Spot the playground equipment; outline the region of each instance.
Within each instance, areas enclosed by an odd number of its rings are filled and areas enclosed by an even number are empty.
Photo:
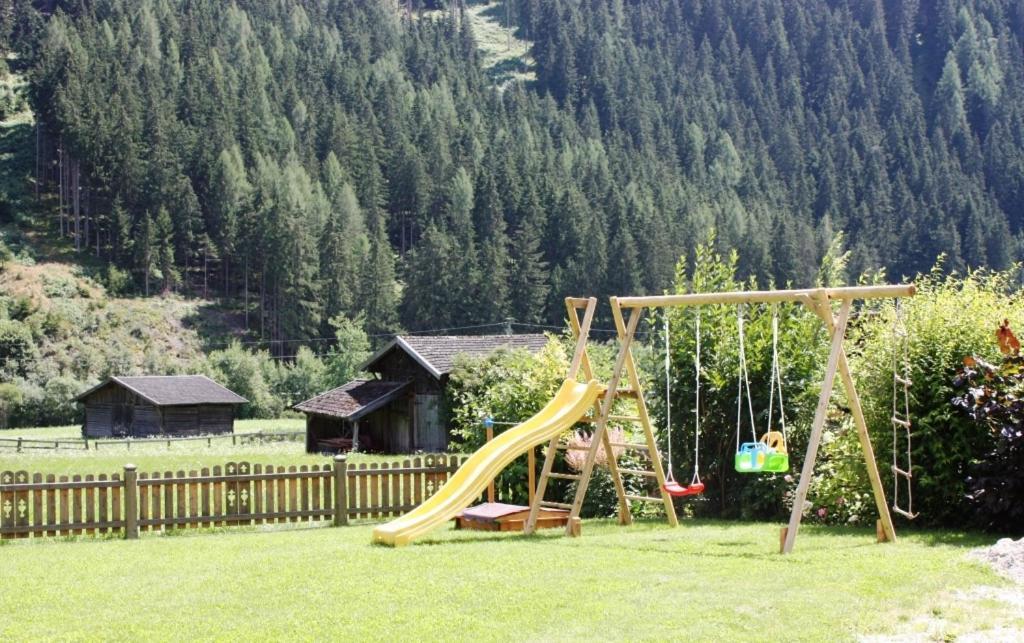
[[[652,428],[631,348],[643,311],[648,308],[794,302],[807,306],[823,323],[830,336],[830,351],[789,522],[781,533],[781,552],[790,553],[795,543],[837,373],[841,378],[861,445],[879,517],[877,524],[878,541],[895,541],[896,537],[863,413],[843,346],[853,300],[913,296],[915,289],[910,285],[735,292],[611,298],[611,307],[620,346],[607,386],[595,381],[586,348],[597,299],[566,298],[568,321],[577,344],[566,380],[553,400],[531,419],[501,435],[470,457],[441,490],[412,512],[373,531],[374,542],[402,546],[448,520],[475,500],[498,472],[526,450],[547,441],[548,449],[524,532],[535,531],[541,507],[568,509],[567,535],[578,535],[580,510],[591,479],[598,452],[603,450],[618,498],[619,524],[631,524],[630,502],[661,503],[669,526],[677,526],[677,519]],[[591,443],[586,448],[586,460],[579,474],[563,474],[552,472],[559,451],[569,447],[560,443],[563,435],[579,422],[592,424]],[[572,504],[544,501],[549,479],[565,479],[577,482]],[[635,496],[626,493],[621,479],[624,474],[652,478],[657,482],[658,496]],[[612,443],[607,430],[609,422],[639,424],[644,442]],[[619,468],[615,449],[640,451],[648,455],[651,470]],[[760,443],[775,449],[785,445],[785,436],[769,430]],[[631,415],[616,414],[622,400],[635,406]],[[585,308],[582,324],[578,312]],[[576,381],[581,375],[586,383]]]
[[[705,486],[699,476],[700,416],[701,347],[700,316],[698,312],[695,324],[695,406],[694,410],[695,425],[694,469],[690,484],[683,486],[674,480],[672,450],[671,393],[670,326],[668,312],[664,316],[665,361],[667,453],[667,481],[662,490],[674,497],[685,497],[699,495],[704,492]]]
[[[912,384],[909,374],[909,351],[908,346],[909,334],[906,328],[902,306],[897,298],[894,305],[893,341],[892,358],[893,382],[892,411],[891,421],[893,430],[892,466],[893,478],[893,499],[892,510],[906,518],[913,520],[919,515],[913,511],[912,484],[912,453],[911,420],[909,408],[909,391]],[[899,467],[898,434],[901,428],[904,434],[906,469]],[[901,479],[905,483],[907,502],[906,510],[900,506],[899,493]],[[902,397],[902,404],[897,403]]]
[[[522,531],[524,527],[534,498],[536,465],[535,456],[535,446],[527,450],[528,505],[524,506],[497,502],[494,479],[487,486],[487,501],[467,509],[456,516],[456,528],[483,531]],[[566,526],[568,520],[568,512],[561,509],[542,509],[538,522],[538,528],[553,528]],[[484,418],[483,425],[486,431],[486,443],[491,442],[494,438],[494,425],[514,426],[518,423],[498,422],[489,416]]]
[[[739,378],[737,400],[736,442],[737,448],[734,463],[736,471],[742,473],[778,472],[788,472],[789,464],[782,391],[782,380],[779,362],[778,339],[778,304],[772,304],[772,362],[770,378],[769,404],[766,430],[759,440],[756,435],[745,350],[744,315],[744,305],[737,307],[737,318],[739,349]],[[741,443],[741,435],[743,396],[745,390],[753,442]],[[772,431],[773,410],[776,390],[778,394],[779,420],[781,431]]]

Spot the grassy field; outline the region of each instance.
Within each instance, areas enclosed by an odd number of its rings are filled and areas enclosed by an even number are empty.
[[[277,419],[256,419],[234,420],[235,433],[246,433],[280,431],[305,431],[305,420],[301,418],[279,418]],[[70,425],[55,427],[40,427],[11,429],[0,431],[0,437],[7,438],[15,438],[19,437],[48,439],[69,438],[76,439],[81,437],[81,425]]]
[[[3,547],[0,557],[0,640],[183,639],[224,640],[257,637],[262,639],[541,640],[662,640],[671,637],[702,640],[851,640],[861,635],[923,634],[940,640],[973,631],[1024,626],[1021,615],[992,600],[967,601],[964,597],[981,586],[1004,588],[1006,583],[964,556],[967,548],[985,543],[981,538],[943,533],[908,535],[895,545],[875,545],[868,531],[805,527],[794,555],[777,556],[777,524],[688,523],[674,531],[659,523],[642,523],[626,529],[605,521],[587,521],[582,539],[565,539],[551,532],[532,538],[445,530],[421,544],[398,550],[370,546],[370,526],[144,537],[138,541],[20,542]]]
[[[324,464],[330,462],[331,457],[317,454],[306,454],[303,441],[274,442],[258,444],[233,445],[230,439],[214,439],[211,447],[204,441],[190,441],[172,442],[170,446],[158,440],[150,442],[142,441],[129,445],[100,443],[99,448],[92,444],[90,449],[28,450],[18,453],[8,448],[0,449],[0,470],[25,470],[31,472],[62,474],[91,474],[120,472],[126,463],[136,464],[140,471],[186,471],[225,464],[230,461],[280,465]],[[236,433],[291,431],[304,430],[304,419],[278,419],[274,420],[236,420]],[[49,439],[80,437],[79,428],[75,426],[8,430],[0,432],[0,437],[7,438],[19,437]],[[392,462],[404,460],[409,456],[392,456],[356,454],[350,456],[349,461],[357,464],[363,462]]]

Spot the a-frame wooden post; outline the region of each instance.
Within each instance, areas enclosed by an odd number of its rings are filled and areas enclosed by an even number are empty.
[[[643,429],[649,457],[660,494],[660,498],[670,526],[676,527],[678,523],[672,498],[665,489],[666,480],[652,425],[645,401],[635,361],[632,355],[631,346],[636,328],[633,318],[638,322],[643,308],[632,309],[629,326],[624,323],[621,307],[616,297],[611,297],[611,305],[620,345],[620,350],[625,356],[624,366],[635,401],[639,422]],[[643,500],[651,501],[651,497]]]
[[[832,338],[830,355],[804,462],[788,526],[783,531],[781,553],[789,553],[793,549],[815,463],[827,409],[834,385],[834,376],[838,372],[842,380],[856,427],[879,516],[879,539],[895,543],[896,535],[884,493],[863,411],[849,367],[844,347],[845,334],[852,300],[843,299],[838,317],[833,316],[830,301],[825,291],[819,291],[800,300],[823,321]]]
[[[626,525],[632,522],[629,500],[660,502],[665,506],[669,523],[673,526],[678,524],[671,498],[663,489],[665,481],[660,459],[630,348],[642,311],[634,310],[628,322],[623,322],[621,311],[613,297],[612,305],[620,342],[620,347],[609,383],[601,400],[596,404],[590,420],[594,426],[583,469],[578,475],[554,474],[552,470],[561,437],[553,438],[549,445],[547,455],[524,531],[529,534],[535,531],[540,506],[551,506],[569,509],[570,515],[566,530],[567,535],[579,535],[576,527],[584,498],[588,489],[599,449],[604,449],[610,472],[619,502],[619,522]],[[596,301],[568,298],[566,304],[570,328],[577,339],[576,353],[579,357],[578,369],[574,367],[569,370],[574,378],[579,371],[588,379],[594,376],[585,348],[590,323]],[[607,430],[607,424],[612,418],[641,424],[645,435],[645,443],[616,444],[612,442]],[[569,505],[544,502],[543,497],[548,479],[553,477],[576,480],[578,484],[573,503]],[[632,470],[619,470],[614,448],[639,448],[649,452],[652,463],[652,471]],[[622,480],[623,472],[656,478],[661,497],[627,496]],[[615,400],[621,395],[627,395],[635,400],[637,416],[619,418],[611,415]],[[579,320],[577,309],[586,306],[582,325]],[[618,388],[625,376],[630,386],[624,391]]]
[[[594,378],[586,348],[590,327],[596,310],[597,298],[580,299],[576,298],[566,298],[566,305],[569,324],[576,341],[573,359],[567,378],[574,379],[581,372],[587,380]],[[551,473],[561,441],[561,436],[555,436],[549,443],[544,463],[530,507],[530,512],[524,527],[524,533],[531,534],[535,532],[540,509],[542,505],[570,508],[570,504],[563,506],[558,503],[545,503],[544,498],[548,480],[553,477],[581,480],[582,476],[573,476]],[[620,502],[620,509],[624,506],[628,510],[620,475],[612,454],[611,446],[606,437],[602,442],[609,459],[611,473]],[[578,517],[578,510],[570,518],[567,524],[567,534],[576,535],[574,519]],[[593,420],[599,416],[600,407],[596,403],[593,412]],[[581,306],[585,310],[582,324],[579,319],[578,310]],[[592,445],[597,445],[595,440]]]

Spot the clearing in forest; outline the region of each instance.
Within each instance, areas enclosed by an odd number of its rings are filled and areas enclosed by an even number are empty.
[[[511,6],[505,1],[486,2],[485,0],[473,0],[466,9],[481,56],[482,67],[494,83],[502,87],[513,81],[532,81],[536,79],[533,61],[529,54],[532,43],[519,37],[519,30],[509,30],[507,22]]]

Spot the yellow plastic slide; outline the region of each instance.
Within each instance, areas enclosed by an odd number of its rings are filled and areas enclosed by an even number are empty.
[[[566,380],[552,400],[533,417],[501,434],[472,455],[436,493],[411,512],[375,529],[373,533],[373,542],[394,546],[403,546],[451,519],[477,499],[491,480],[516,458],[531,448],[549,441],[553,437],[570,428],[592,408],[601,391],[601,386],[595,379],[585,383]]]

